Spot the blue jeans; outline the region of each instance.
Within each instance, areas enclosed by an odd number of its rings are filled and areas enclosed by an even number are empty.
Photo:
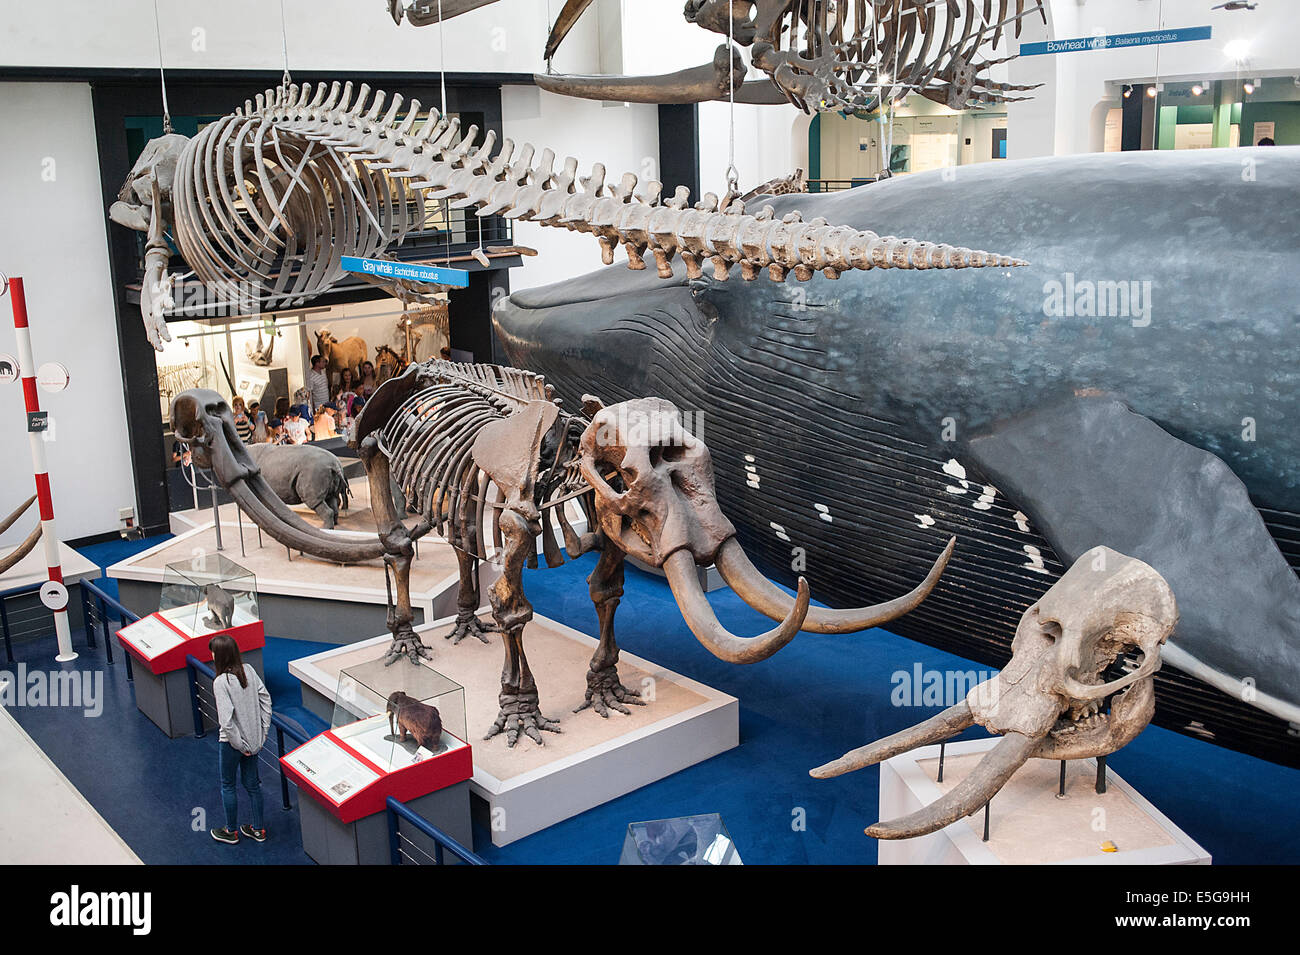
[[[253,829],[263,829],[263,799],[260,783],[258,755],[246,756],[229,743],[221,742],[219,748],[221,790],[227,830],[237,829],[236,771],[239,770],[244,788],[247,792],[251,803]]]

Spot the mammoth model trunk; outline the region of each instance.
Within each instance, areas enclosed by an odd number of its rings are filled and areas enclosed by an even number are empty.
[[[865,831],[879,839],[903,839],[932,833],[972,813],[987,803],[1029,758],[1075,759],[1109,755],[1127,744],[1147,726],[1154,712],[1154,675],[1160,666],[1160,648],[1178,620],[1174,597],[1165,580],[1148,565],[1099,546],[1080,560],[1023,616],[1012,644],[1013,658],[997,676],[973,688],[964,700],[923,722],[847,754],[811,771],[815,778],[829,778],[870,766],[923,745],[941,742],[978,723],[1002,738],[965,779],[936,801],[900,819],[879,822]]]
[[[384,553],[381,541],[357,540],[334,535],[309,524],[285,504],[268,484],[237,433],[231,408],[218,393],[204,389],[190,389],[173,399],[170,418],[175,437],[189,445],[195,466],[211,470],[219,483],[232,497],[240,508],[268,535],[286,546],[321,559],[342,563],[354,563],[379,557]]]

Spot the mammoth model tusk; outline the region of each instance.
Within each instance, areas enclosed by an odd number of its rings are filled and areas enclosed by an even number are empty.
[[[928,596],[942,575],[955,546],[956,538],[952,538],[932,566],[925,579],[909,593],[882,603],[862,608],[838,609],[813,608],[809,610],[802,629],[809,632],[828,634],[852,633],[887,623],[913,610]],[[769,580],[752,564],[736,538],[732,537],[723,544],[715,557],[715,565],[725,581],[745,603],[774,620],[781,620],[791,610],[792,598]]]
[[[672,553],[663,563],[663,570],[685,620],[701,644],[718,658],[731,663],[746,664],[765,660],[790,642],[798,632],[809,608],[809,590],[806,580],[800,576],[798,583],[798,595],[788,616],[772,631],[750,638],[738,637],[725,629],[717,619],[705,596],[698,578],[694,559],[687,550],[681,549]]]
[[[971,773],[940,799],[909,815],[886,822],[879,822],[865,829],[867,835],[880,839],[906,839],[936,831],[976,811],[986,804],[1028,759],[1033,757],[1041,741],[1018,733],[1007,733],[979,763]]]
[[[14,550],[0,558],[0,575],[7,572],[30,553],[40,539],[42,531],[42,526],[39,522],[31,533]],[[28,509],[36,500],[37,495],[33,494],[0,524],[0,533],[7,531]]]
[[[821,779],[830,778],[871,766],[914,748],[946,740],[974,724],[974,717],[968,702],[962,701],[921,723],[903,730],[884,739],[851,751],[838,759],[811,770],[809,775]]]

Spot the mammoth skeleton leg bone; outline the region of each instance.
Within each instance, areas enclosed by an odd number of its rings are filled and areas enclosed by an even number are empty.
[[[1012,644],[1012,659],[997,676],[973,688],[965,700],[915,726],[858,749],[811,771],[814,778],[829,778],[877,764],[919,746],[944,741],[976,723],[1003,737],[966,778],[935,802],[900,819],[879,822],[865,831],[880,840],[909,838],[934,832],[982,807],[1029,758],[1074,759],[1108,755],[1126,745],[1148,725],[1154,712],[1154,675],[1160,667],[1160,650],[1178,620],[1175,598],[1164,579],[1149,565],[1100,546],[1080,558],[1022,617]]]

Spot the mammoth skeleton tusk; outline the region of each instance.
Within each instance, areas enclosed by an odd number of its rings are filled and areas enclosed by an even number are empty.
[[[663,570],[686,623],[702,645],[718,658],[730,663],[747,664],[765,660],[790,642],[799,631],[809,607],[809,592],[806,580],[800,576],[798,584],[798,595],[789,614],[777,628],[751,638],[739,637],[727,631],[717,619],[707,600],[696,575],[694,559],[686,549],[678,549],[663,562]]]
[[[974,717],[968,703],[963,701],[914,726],[908,728],[876,742],[851,751],[838,759],[811,770],[809,775],[820,779],[831,778],[874,765],[887,759],[920,746],[946,740],[974,724]]]
[[[1027,760],[1032,757],[1041,743],[1040,739],[1010,732],[981,760],[970,774],[940,799],[917,811],[894,820],[878,822],[865,830],[866,834],[878,839],[903,839],[932,833],[976,811],[988,802]]]
[[[810,608],[802,629],[810,632],[832,634],[857,632],[889,622],[915,609],[931,592],[943,573],[955,546],[956,539],[952,538],[932,566],[925,579],[909,593],[886,602],[862,608],[838,609]],[[733,536],[724,543],[715,556],[715,565],[725,581],[748,605],[774,620],[780,620],[791,610],[792,598],[769,580],[752,564],[737,540]]]

